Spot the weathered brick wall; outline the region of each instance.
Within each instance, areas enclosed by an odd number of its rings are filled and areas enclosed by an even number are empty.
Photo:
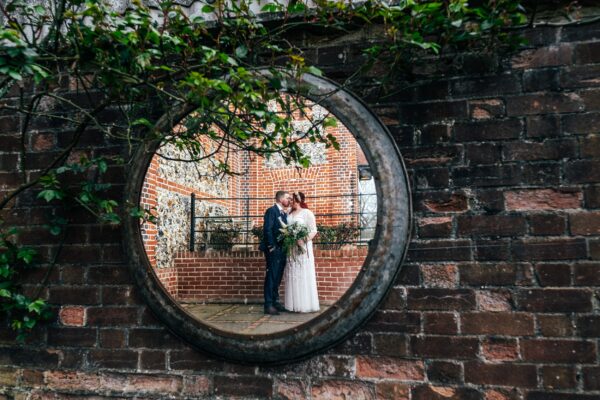
[[[302,362],[275,367],[240,366],[209,358],[168,333],[142,303],[126,271],[119,230],[98,227],[84,218],[72,229],[56,267],[51,271],[47,296],[56,307],[58,320],[42,328],[23,346],[16,346],[6,323],[0,331],[0,381],[6,397],[29,398],[84,398],[94,395],[153,398],[190,398],[208,396],[270,398],[330,398],[463,399],[588,400],[600,398],[600,367],[598,357],[600,318],[597,299],[600,279],[600,23],[567,27],[544,27],[527,32],[532,48],[508,60],[466,54],[447,64],[445,73],[435,71],[410,87],[373,106],[390,127],[411,170],[415,226],[408,259],[396,285],[373,318],[352,337],[335,348]],[[1,148],[0,185],[3,191],[19,182],[22,176],[13,169],[19,155],[18,119],[6,114],[0,121]],[[54,125],[40,121],[29,140],[25,166],[30,172],[43,166],[67,139]],[[35,206],[33,196],[21,196],[7,220],[28,225],[30,236],[23,236],[46,255],[55,251],[51,237],[42,235],[35,224],[44,224],[44,208]],[[351,64],[356,50],[351,45],[317,49],[318,62],[331,74]],[[119,151],[113,143],[97,142],[93,136],[88,137],[93,152]],[[32,290],[46,272],[42,266],[31,271],[26,280]],[[110,173],[114,182],[123,182],[123,171],[115,170]]]

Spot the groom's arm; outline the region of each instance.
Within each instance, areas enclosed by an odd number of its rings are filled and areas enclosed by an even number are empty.
[[[277,242],[275,232],[274,234],[275,228],[275,224],[277,223],[277,219],[276,219],[272,208],[269,208],[265,214],[264,219],[264,234],[266,246],[268,251],[272,251],[276,246]]]

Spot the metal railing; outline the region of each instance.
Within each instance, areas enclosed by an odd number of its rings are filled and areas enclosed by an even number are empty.
[[[260,233],[258,227],[262,228],[263,212],[274,204],[274,199],[270,197],[196,197],[193,192],[190,196],[191,209],[190,216],[190,232],[189,251],[195,251],[198,243],[204,249],[223,249],[237,246],[247,250],[252,249],[260,243],[259,237]],[[363,245],[368,245],[375,232],[376,208],[376,193],[359,193],[353,194],[315,196],[306,198],[307,202],[317,199],[350,199],[351,205],[342,207],[353,211],[334,213],[319,213],[312,208],[318,226],[329,231],[328,236],[332,236],[332,230],[338,232],[337,236],[344,235],[341,233],[345,228],[346,238],[341,241],[323,240],[322,235],[318,235],[313,244],[325,248],[335,248],[346,244]],[[236,204],[234,215],[213,215],[197,216],[197,207],[200,202],[206,202],[212,205],[219,204]],[[372,207],[364,207],[368,203]],[[198,224],[202,229],[196,229]],[[350,240],[346,236],[353,236]],[[350,233],[355,230],[355,234]]]

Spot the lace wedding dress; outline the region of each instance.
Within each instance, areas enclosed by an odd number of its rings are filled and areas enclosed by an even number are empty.
[[[295,312],[315,312],[320,310],[317,288],[313,247],[312,240],[305,244],[303,253],[295,252],[288,257],[284,271],[285,283],[285,289],[284,306],[287,310]],[[317,231],[315,218],[313,213],[307,209],[301,209],[288,215],[287,220],[288,224],[295,223],[300,223],[306,225],[311,233],[316,233]]]

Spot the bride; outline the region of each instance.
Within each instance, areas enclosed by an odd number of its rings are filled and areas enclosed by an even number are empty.
[[[298,243],[303,249],[303,253],[296,250],[288,258],[284,272],[285,280],[285,292],[284,305],[286,310],[294,312],[316,312],[320,310],[317,288],[314,257],[312,240],[317,233],[316,223],[314,214],[309,210],[305,201],[305,195],[301,192],[294,192],[291,211],[287,218],[288,224],[295,223],[300,223],[308,226],[309,234],[305,244],[302,240]]]

